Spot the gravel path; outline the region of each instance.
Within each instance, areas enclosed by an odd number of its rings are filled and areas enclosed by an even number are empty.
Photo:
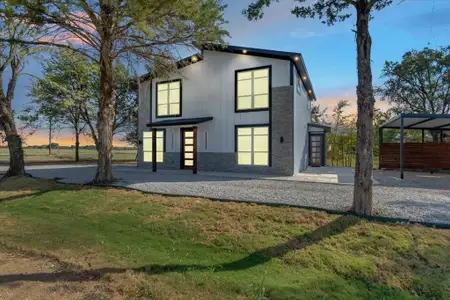
[[[195,175],[188,173],[161,171],[156,173],[130,166],[116,165],[114,169],[114,175],[119,179],[116,185],[128,187],[150,192],[177,195],[199,196],[208,198],[260,202],[279,203],[338,210],[346,210],[351,206],[353,185],[345,185],[257,179],[250,179]],[[393,185],[386,179],[384,184],[374,186],[374,209],[376,214],[389,217],[403,218],[415,221],[442,223],[450,224],[450,182],[446,186],[440,180],[433,188],[429,181],[421,186],[417,181],[408,185],[406,180]],[[87,166],[75,165],[73,166],[34,166],[27,169],[33,176],[52,179],[57,178],[62,182],[73,183],[85,183],[92,179],[95,173],[95,166]]]

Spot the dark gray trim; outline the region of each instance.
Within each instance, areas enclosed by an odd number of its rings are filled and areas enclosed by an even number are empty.
[[[292,61],[290,63],[290,85],[293,86],[294,86],[294,75],[293,73],[294,69],[294,65]]]
[[[235,125],[234,145],[234,152],[238,154],[237,143],[237,134],[238,128],[243,128],[262,127],[268,127],[269,133],[268,131],[269,137],[268,135],[269,143],[269,154],[268,152],[269,158],[269,163],[268,167],[272,167],[272,132],[271,123],[267,123],[263,124],[251,124],[239,125]],[[236,165],[238,164],[236,160]],[[251,165],[249,166],[253,166],[255,165]]]
[[[324,129],[325,132],[331,132],[331,126],[323,124],[311,123],[312,122],[308,123],[308,127],[314,127]]]
[[[172,80],[162,81],[156,83],[155,92],[155,118],[159,119],[164,118],[170,118],[181,117],[182,115],[182,105],[183,101],[182,96],[182,79],[176,79]],[[175,115],[169,115],[159,116],[158,113],[158,85],[163,84],[170,83],[172,82],[179,82],[180,84],[180,101],[179,114]],[[168,87],[168,94],[170,91],[170,87]],[[168,104],[168,111],[170,110],[169,103]]]
[[[271,109],[272,87],[272,66],[270,65],[266,65],[264,66],[235,70],[235,82],[234,86],[235,92],[234,90],[235,104],[235,113],[255,112],[258,111],[270,111]],[[250,71],[259,70],[262,69],[268,69],[269,73],[269,95],[268,108],[246,109],[242,110],[238,110],[238,89],[237,82],[238,84],[237,76],[238,78],[238,73],[243,72]]]
[[[191,125],[195,125],[203,123],[209,121],[213,120],[213,117],[201,117],[197,118],[189,118],[181,119],[167,120],[159,121],[147,124],[147,126],[151,127],[166,126],[174,126]]]
[[[149,87],[150,91],[149,90],[150,94],[150,105],[149,109],[150,113],[150,123],[154,122],[153,121],[153,114],[152,116],[153,108],[153,94],[152,96],[153,90],[153,80],[150,80],[150,89]]]

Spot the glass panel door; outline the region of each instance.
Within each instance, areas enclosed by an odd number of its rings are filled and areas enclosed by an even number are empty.
[[[310,135],[310,165],[313,166],[318,167],[322,165],[322,145],[323,139],[322,141],[323,136],[321,135]]]
[[[182,168],[185,169],[193,169],[194,167],[194,163],[196,147],[195,148],[196,140],[195,133],[193,129],[191,128],[183,128],[181,129],[182,135]]]

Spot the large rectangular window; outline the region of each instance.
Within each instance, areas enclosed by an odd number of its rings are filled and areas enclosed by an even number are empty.
[[[152,132],[150,131],[148,132],[143,132],[143,161],[146,162],[152,162],[153,153]],[[157,130],[156,135],[156,161],[162,163],[164,160],[164,130]]]
[[[246,70],[236,71],[236,111],[265,110],[269,108],[271,70],[270,66],[261,68]]]
[[[181,94],[182,96],[181,87],[181,80],[173,80],[175,81],[157,83],[156,96],[156,117],[174,117],[181,116]]]
[[[252,165],[269,166],[269,126],[256,126],[254,127],[237,127],[236,134],[236,145],[238,160],[238,165]]]

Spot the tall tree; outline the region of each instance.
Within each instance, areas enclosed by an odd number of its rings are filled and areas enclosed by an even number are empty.
[[[386,61],[382,73],[385,80],[384,84],[376,90],[384,100],[388,100],[393,107],[393,111],[398,114],[403,113],[417,113],[446,114],[450,113],[450,46],[437,49],[432,49],[426,48],[420,51],[414,50],[406,52],[403,56],[401,62]],[[440,139],[436,132],[431,132],[434,141],[436,142]]]
[[[27,57],[35,52],[37,48],[33,49],[30,46],[14,43],[13,40],[28,38],[35,36],[37,32],[36,28],[28,24],[26,20],[18,20],[14,18],[14,11],[12,7],[2,2],[0,5],[0,36],[10,42],[0,42],[0,130],[3,131],[8,145],[10,159],[9,164],[9,168],[4,177],[24,175],[24,156],[22,146],[22,140],[17,129],[12,108],[12,102],[14,98],[17,81],[20,74],[23,70],[25,61]],[[3,87],[6,86],[6,91]]]
[[[48,131],[48,154],[51,155],[53,134],[57,128],[64,116],[64,112],[61,108],[57,100],[57,97],[54,96],[53,90],[49,91],[48,88],[46,93],[37,93],[38,89],[36,83],[35,83],[32,89],[31,97],[33,97],[30,105],[23,110],[18,116],[18,119],[24,124],[24,128],[31,129],[34,131],[29,134],[33,134],[35,130],[46,128]]]
[[[97,97],[98,99],[99,73],[95,65],[88,58],[81,56],[74,56],[72,52],[67,50],[53,51],[52,57],[43,63],[43,77],[34,82],[31,92],[33,98],[31,114],[26,114],[30,123],[36,127],[40,126],[40,120],[52,113],[58,116],[64,124],[69,124],[75,136],[75,160],[79,162],[79,142],[81,133],[87,127],[87,133],[93,140],[98,148],[97,118],[98,114]],[[132,116],[137,112],[137,99],[135,85],[132,81],[128,71],[123,64],[117,63],[113,68],[113,84],[115,97],[114,108],[113,135],[129,131],[129,128],[133,127]]]
[[[326,107],[322,109],[319,104],[316,105],[313,105],[311,111],[311,121],[315,123],[322,124],[327,124],[328,122],[328,117],[327,112],[328,108]]]
[[[339,100],[338,102],[333,109],[332,118],[334,127],[335,125],[335,133],[338,134],[342,134],[342,132],[341,132],[348,123],[350,118],[350,115],[346,115],[344,109],[350,106],[348,100]]]
[[[369,23],[373,16],[373,11],[381,10],[387,6],[392,4],[393,0],[317,0],[312,2],[305,0],[295,0],[299,3],[290,12],[300,18],[317,18],[327,25],[331,26],[338,22],[346,21],[352,14],[351,10],[352,6],[356,13],[356,30],[357,62],[358,83],[356,92],[358,109],[357,118],[357,145],[353,205],[352,210],[359,214],[372,214],[372,202],[373,186],[372,177],[373,159],[372,155],[374,130],[373,129],[373,112],[375,100],[372,82],[371,59],[371,50],[372,42],[369,30]],[[263,11],[264,7],[268,7],[273,2],[279,2],[279,0],[255,0],[243,13],[247,16],[249,20],[254,20],[261,19],[264,15]]]
[[[12,39],[13,41],[31,44],[40,44],[66,48],[90,58],[97,65],[100,75],[99,97],[97,102],[98,112],[97,133],[98,164],[94,183],[107,183],[113,181],[112,166],[112,142],[114,115],[114,106],[113,67],[115,61],[126,59],[134,62],[144,60],[157,70],[170,71],[175,66],[176,54],[180,48],[194,49],[199,45],[209,42],[223,42],[221,38],[228,34],[222,27],[225,22],[223,15],[224,6],[217,0],[68,0],[10,0],[23,12],[15,17],[32,21],[46,33],[43,39]],[[11,38],[2,38],[8,42]]]

